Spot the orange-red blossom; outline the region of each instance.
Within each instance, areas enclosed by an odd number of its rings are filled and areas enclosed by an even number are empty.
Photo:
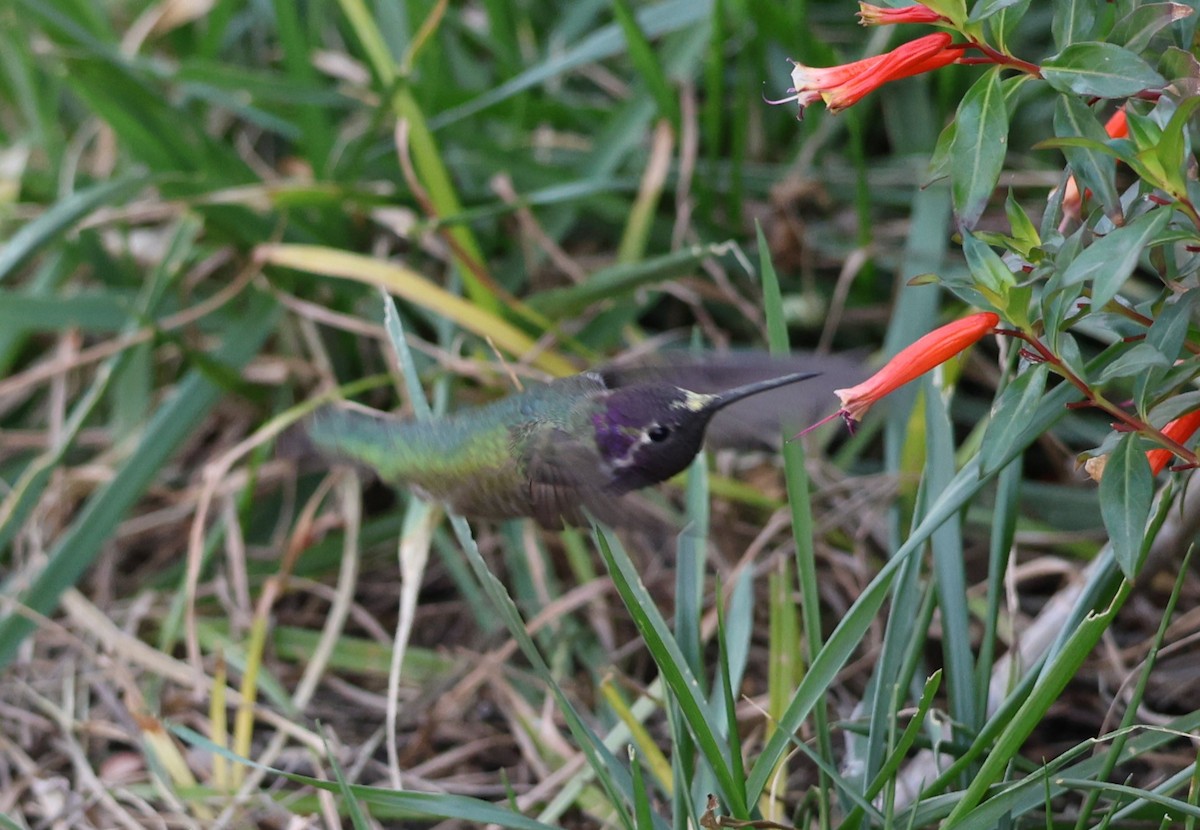
[[[1200,427],[1200,410],[1195,410],[1171,421],[1163,427],[1161,431],[1164,436],[1178,443],[1182,443],[1192,436]],[[1159,474],[1170,462],[1174,455],[1169,449],[1152,449],[1146,453],[1153,476]]]
[[[876,25],[887,25],[903,23],[917,23],[934,24],[948,21],[944,16],[922,5],[915,5],[897,8],[886,8],[863,2],[859,2],[860,10],[858,15],[863,26]]]
[[[962,57],[965,45],[953,45],[951,35],[943,32],[928,35],[903,44],[890,52],[842,65],[824,68],[810,67],[793,61],[794,67],[791,76],[794,85],[788,97],[771,103],[798,102],[802,114],[805,107],[822,99],[831,113],[848,107],[887,82],[908,77],[948,65]]]
[[[804,430],[803,434],[840,415],[852,428],[877,401],[904,385],[960,353],[978,341],[999,324],[999,316],[991,312],[980,312],[957,320],[926,334],[894,356],[886,365],[867,380],[853,387],[834,390],[843,405],[839,411]]]

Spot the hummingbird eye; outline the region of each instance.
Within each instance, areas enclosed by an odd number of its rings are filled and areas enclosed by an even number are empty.
[[[670,436],[670,429],[661,425],[655,424],[646,433],[650,441],[658,443],[664,441]]]

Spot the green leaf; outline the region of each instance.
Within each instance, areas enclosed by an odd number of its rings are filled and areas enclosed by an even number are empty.
[[[1185,81],[1179,87],[1181,91],[1189,91],[1194,95],[1195,83],[1193,79],[1199,75],[1197,59],[1192,52],[1174,45],[1167,48],[1162,54],[1158,63],[1161,72],[1174,83],[1178,81]],[[1193,15],[1176,26],[1175,32],[1182,43],[1189,43],[1200,22],[1197,15]]]
[[[326,736],[322,734],[325,761],[330,765],[334,779],[338,786],[338,791],[342,798],[342,806],[350,815],[355,830],[366,830],[369,826],[367,818],[362,808],[354,794],[335,753],[330,749]]]
[[[1189,137],[1187,133],[1187,126],[1193,114],[1200,105],[1200,97],[1192,96],[1181,102],[1162,133],[1155,157],[1164,174],[1164,181],[1157,183],[1177,198],[1186,198],[1189,169],[1188,162],[1192,157],[1189,151]]]
[[[309,41],[313,30],[305,25],[307,16],[301,8],[288,0],[275,0],[272,4],[278,29],[278,43],[282,50],[282,61],[288,77],[309,87],[319,86],[319,73],[312,61],[312,54],[321,43]],[[318,179],[324,178],[330,163],[331,150],[336,140],[334,128],[335,120],[328,107],[314,102],[304,102],[298,106],[297,120],[301,126],[301,135],[298,139],[304,150],[304,156],[313,167]]]
[[[1155,347],[1147,343],[1138,343],[1133,346],[1107,365],[1094,381],[1099,384],[1103,384],[1120,377],[1129,377],[1146,374],[1153,368],[1171,367],[1172,363]]]
[[[1092,285],[1092,309],[1100,309],[1115,297],[1136,266],[1142,252],[1158,233],[1164,229],[1170,218],[1171,210],[1159,208],[1143,215],[1126,226],[1112,231],[1086,248],[1067,268],[1062,278],[1065,285],[1091,281]]]
[[[1036,227],[1032,222],[1024,209],[1017,200],[1014,193],[1010,190],[1005,203],[1005,211],[1013,240],[1017,243],[1017,247],[1026,258],[1032,250],[1041,244],[1041,239]]]
[[[1085,383],[1090,383],[1092,375],[1088,371],[1089,366],[1085,362],[1082,352],[1075,337],[1067,332],[1061,332],[1058,339],[1059,358],[1066,367],[1075,373],[1077,377]]]
[[[987,24],[993,44],[998,50],[1006,54],[1011,54],[1013,45],[1013,36],[1028,10],[1031,0],[1019,0],[1015,3],[1007,4],[999,12],[987,20]]]
[[[990,246],[969,232],[964,231],[962,235],[964,252],[971,273],[978,283],[989,291],[994,292],[1001,301],[1016,281],[1012,271]]]
[[[1049,370],[1045,364],[1039,364],[1028,368],[1007,385],[993,407],[990,419],[981,442],[980,453],[981,472],[986,475],[996,471],[1011,455],[1014,447],[1028,443],[1028,431],[1032,416],[1043,398]]]
[[[1200,391],[1193,391],[1172,396],[1154,408],[1150,413],[1149,421],[1160,427],[1184,414],[1200,408]]]
[[[814,536],[815,523],[812,510],[811,487],[806,468],[803,441],[788,441],[783,446],[784,468],[795,549],[797,588],[800,597],[799,610],[803,625],[804,654],[810,659],[824,649],[819,574]],[[827,703],[821,699],[814,704],[812,714],[820,757],[832,763],[834,758]],[[787,677],[788,671],[782,666],[773,667],[771,674],[773,685],[772,713],[783,711],[783,703],[792,692],[796,678],[804,674],[793,665],[794,677]],[[772,602],[772,616],[784,624],[795,622],[795,615],[785,621],[781,619],[794,614],[794,602],[782,602],[774,596]],[[798,646],[794,653],[799,657],[801,651]]]
[[[1087,618],[1070,634],[1062,648],[1052,662],[1043,668],[1031,693],[1018,710],[1008,718],[1003,729],[965,791],[956,794],[953,810],[941,826],[947,830],[963,830],[972,811],[983,800],[989,789],[1008,769],[1022,744],[1042,721],[1050,707],[1058,703],[1062,692],[1111,623],[1129,592],[1128,584],[1124,584],[1108,608]]]
[[[639,830],[652,830],[654,826],[650,801],[645,784],[641,766],[638,762],[636,748],[632,744],[627,747],[634,789],[633,796],[633,801],[635,812],[635,827]]]
[[[1087,42],[1068,46],[1057,55],[1042,62],[1042,77],[1058,92],[1105,98],[1118,98],[1129,97],[1145,90],[1157,90],[1165,86],[1166,81],[1140,57],[1127,49],[1108,43]]]
[[[1132,9],[1127,15],[1117,22],[1107,38],[1109,42],[1120,45],[1132,52],[1139,53],[1150,45],[1152,38],[1164,28],[1193,14],[1193,9],[1183,3],[1165,2],[1141,4]]]
[[[1185,816],[1192,820],[1183,826],[1194,826],[1195,820],[1200,818],[1200,808],[1183,800],[1172,798],[1160,792],[1140,787],[1087,779],[1062,778],[1058,781],[1070,789],[1095,790],[1105,793],[1110,793],[1113,802],[1128,802],[1131,806],[1138,805],[1149,814],[1151,804],[1162,809],[1161,815],[1165,826]]]
[[[1162,139],[1163,125],[1168,119],[1164,118],[1162,122],[1156,120],[1156,116],[1167,115],[1166,111],[1144,115],[1126,106],[1126,115],[1127,143],[1113,142],[1109,144],[1118,160],[1135,159],[1140,148],[1149,148],[1158,144]],[[1159,107],[1165,108],[1171,106],[1171,102],[1164,102],[1160,99]]]
[[[904,730],[895,741],[890,753],[881,765],[866,794],[869,799],[874,799],[887,785],[891,783],[905,761],[909,758],[908,753],[923,730],[923,726],[926,722],[926,715],[934,702],[935,696],[941,685],[943,671],[939,669],[926,679],[923,692]],[[842,826],[850,826],[856,815],[866,811],[866,807],[856,807]]]
[[[1200,292],[1188,291],[1171,301],[1165,303],[1155,316],[1154,321],[1147,332],[1145,342],[1158,350],[1172,364],[1180,355],[1188,334],[1193,308],[1200,299]],[[1153,395],[1154,387],[1167,373],[1160,371],[1150,371],[1138,377],[1135,383],[1134,398],[1140,412],[1145,410],[1148,395]]]
[[[1070,336],[1065,333],[1072,319],[1078,312],[1077,304],[1083,292],[1083,285],[1065,286],[1054,286],[1053,280],[1058,280],[1060,275],[1056,274],[1051,283],[1043,293],[1040,304],[1042,321],[1051,350],[1060,354],[1063,348],[1062,341]]]
[[[954,137],[950,162],[953,201],[960,228],[966,229],[974,226],[988,203],[1003,167],[1007,148],[1009,124],[999,67],[995,67],[978,80],[964,96],[957,113],[957,129]]]
[[[1111,154],[1096,147],[1108,140],[1108,136],[1090,108],[1076,98],[1069,96],[1061,96],[1055,106],[1054,121],[1054,134],[1060,138],[1086,138],[1097,144],[1081,146],[1063,143],[1061,147],[1074,174],[1081,194],[1085,188],[1092,190],[1109,216],[1117,215],[1120,210],[1120,202],[1115,183],[1115,162]]]
[[[1061,49],[1062,48],[1089,38],[1095,26],[1095,4],[1089,0],[1054,0],[1053,5],[1054,14],[1051,23],[1051,29],[1055,44]]]
[[[937,181],[949,175],[948,171],[951,159],[951,152],[954,146],[958,129],[957,120],[951,119],[941,131],[930,154],[926,176],[931,181]]]
[[[944,522],[933,534],[930,545],[934,584],[940,618],[943,623],[942,652],[950,714],[956,724],[954,735],[966,739],[982,725],[983,713],[977,710],[974,689],[975,662],[970,643],[971,629],[967,604],[967,582],[963,555],[964,547],[961,520]],[[931,376],[924,377],[925,427],[927,456],[923,472],[921,498],[927,504],[933,503],[948,489],[955,474],[955,442],[946,399],[938,394]]]
[[[1131,151],[1132,143],[1127,140],[1111,140],[1106,135],[1104,139],[1100,139],[1073,137],[1063,137],[1051,138],[1040,141],[1034,145],[1035,149],[1058,149],[1077,148],[1088,149],[1119,161],[1133,164],[1137,163],[1137,155]]]
[[[1093,747],[1089,741],[1079,747],[1088,750],[1084,760],[1064,768],[1064,762],[1072,760],[1070,752],[1039,767],[1027,777],[1007,782],[988,793],[988,799],[955,826],[955,830],[991,830],[1005,826],[1032,826],[1032,822],[1015,823],[1011,820],[1044,808],[1046,789],[1056,798],[1069,791],[1063,780],[1106,780],[1104,769],[1112,763],[1103,742]],[[1120,755],[1122,759],[1142,757],[1164,747],[1179,735],[1193,732],[1200,723],[1200,716],[1193,713],[1164,724],[1161,730],[1144,731],[1144,727],[1135,727],[1136,737],[1129,741],[1127,752]],[[914,807],[903,826],[920,827],[933,826],[957,801],[960,793],[948,793],[940,804],[937,798],[926,799]],[[1102,822],[1089,822],[1086,827],[1104,827]],[[1136,801],[1128,806],[1135,809],[1139,806]],[[1115,822],[1108,826],[1121,826]]]
[[[1126,578],[1132,581],[1140,565],[1143,540],[1153,495],[1153,480],[1142,439],[1138,435],[1130,433],[1122,437],[1108,457],[1099,488],[1099,498],[1102,517],[1112,545],[1115,558]]]
[[[972,9],[969,17],[967,21],[968,24],[976,24],[981,22],[1005,9],[1024,1],[1025,0],[980,0]]]
[[[966,9],[964,0],[926,0],[921,4],[937,13],[954,21],[959,21],[964,19],[966,15]]]
[[[89,292],[71,296],[40,296],[0,290],[0,328],[7,332],[42,331],[64,331],[74,328],[89,332],[118,332],[127,324],[132,313],[132,302],[112,292]]]

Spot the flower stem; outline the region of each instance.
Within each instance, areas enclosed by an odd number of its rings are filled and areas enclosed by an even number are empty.
[[[1186,462],[1188,466],[1200,466],[1200,456],[1139,418],[1128,413],[1093,390],[1036,337],[1020,330],[996,328],[994,333],[1020,339],[1034,351],[1038,359],[1050,365],[1054,371],[1081,391],[1090,405],[1113,417],[1120,425],[1149,439],[1172,452]]]

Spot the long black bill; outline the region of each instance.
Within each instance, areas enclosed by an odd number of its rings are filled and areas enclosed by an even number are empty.
[[[709,396],[711,399],[704,405],[704,410],[714,413],[725,407],[749,397],[818,376],[820,372],[804,372],[783,375],[743,385]]]

